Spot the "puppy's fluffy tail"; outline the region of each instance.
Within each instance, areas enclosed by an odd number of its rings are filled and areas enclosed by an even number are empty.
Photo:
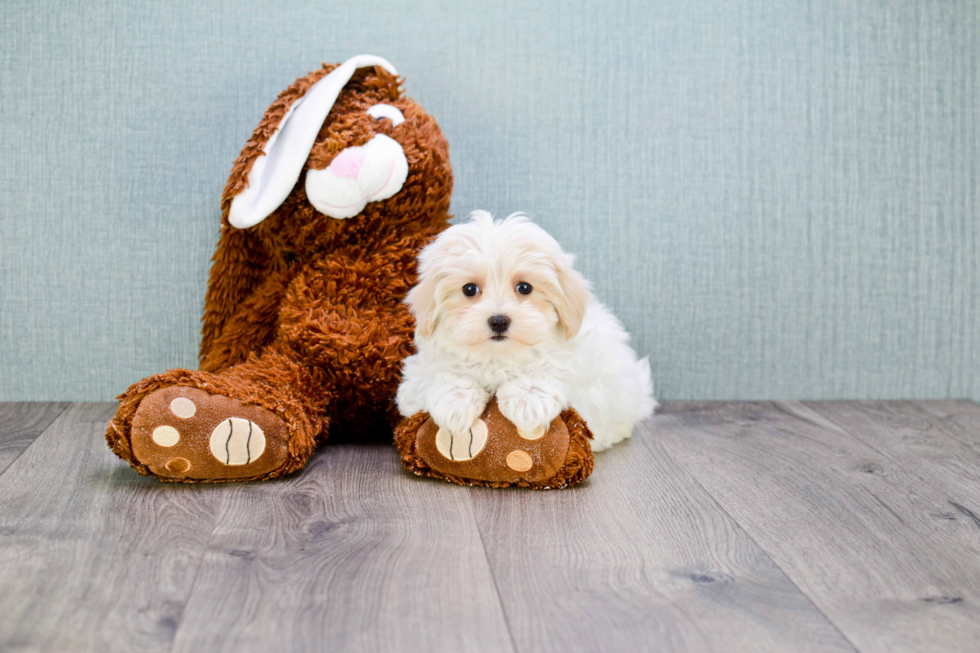
[[[645,357],[637,362],[637,376],[639,380],[641,389],[641,404],[635,421],[640,422],[650,417],[659,406],[658,402],[654,399],[652,376],[649,360],[649,357]]]

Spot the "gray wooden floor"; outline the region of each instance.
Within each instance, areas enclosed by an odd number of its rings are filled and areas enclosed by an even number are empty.
[[[304,472],[282,481],[214,486],[172,485],[141,477],[109,452],[101,435],[115,404],[0,404],[0,651],[516,651],[980,651],[980,406],[966,401],[933,402],[745,403],[669,403],[628,442],[598,456],[593,478],[575,489],[551,492],[464,488],[405,474],[391,445],[340,445],[323,447]]]

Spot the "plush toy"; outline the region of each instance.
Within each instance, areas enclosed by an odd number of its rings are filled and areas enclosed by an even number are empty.
[[[467,436],[453,438],[449,431],[439,428],[425,412],[403,419],[396,429],[395,438],[403,464],[416,475],[426,475],[465,485],[504,487],[514,485],[536,489],[558,489],[576,484],[591,475],[594,460],[590,443],[592,435],[586,424],[571,407],[552,421],[548,429],[532,439],[521,436],[515,426],[500,413],[496,399],[492,399],[481,417],[475,422]]]
[[[327,65],[293,83],[269,108],[234,165],[222,198],[222,226],[205,301],[199,371],[177,369],[143,379],[120,396],[120,407],[105,433],[109,447],[141,473],[172,481],[205,482],[272,478],[300,469],[326,434],[389,438],[399,415],[393,405],[402,359],[410,353],[414,322],[402,300],[415,280],[416,253],[448,224],[452,178],[447,143],[434,119],[402,92],[393,66],[379,57],[358,56],[340,65]]]

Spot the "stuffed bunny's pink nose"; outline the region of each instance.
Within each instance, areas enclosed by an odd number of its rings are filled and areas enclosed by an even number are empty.
[[[356,179],[364,163],[365,155],[363,148],[357,147],[352,147],[344,150],[334,158],[328,168],[331,172],[339,177]]]

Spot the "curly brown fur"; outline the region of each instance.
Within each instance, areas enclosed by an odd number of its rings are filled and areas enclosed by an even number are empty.
[[[568,408],[559,416],[565,423],[570,436],[569,447],[564,464],[555,475],[542,481],[532,483],[521,481],[515,483],[486,481],[465,478],[439,472],[429,467],[419,455],[416,449],[416,435],[421,427],[430,417],[427,413],[420,412],[410,417],[405,418],[395,427],[395,442],[400,454],[401,461],[407,469],[417,475],[441,479],[462,485],[501,488],[513,486],[525,487],[537,490],[552,489],[559,489],[572,486],[584,480],[592,473],[594,461],[590,441],[593,435],[585,422],[573,408]]]
[[[153,391],[171,385],[191,386],[267,408],[286,422],[290,434],[288,463],[264,477],[279,476],[303,467],[318,442],[330,432],[358,438],[388,434],[398,415],[392,401],[400,379],[400,363],[411,351],[414,322],[402,300],[415,281],[415,259],[418,251],[448,225],[452,178],[447,143],[433,118],[401,91],[401,80],[378,67],[358,70],[341,93],[320,130],[299,179],[287,199],[263,222],[242,231],[227,222],[232,199],[247,185],[247,174],[288,108],[316,82],[337,66],[327,65],[295,82],[270,106],[233,167],[222,197],[222,229],[212,266],[205,303],[200,353],[201,371],[174,370],[139,381],[119,397],[120,407],[105,434],[111,449],[144,475],[150,471],[133,456],[130,438],[133,418],[143,398]],[[377,134],[385,134],[401,144],[410,169],[402,189],[388,200],[372,202],[355,218],[340,221],[321,214],[306,200],[305,171],[325,169],[343,148],[362,145]],[[365,114],[368,107],[381,102],[397,107],[406,120],[395,128],[390,120],[377,120]]]

